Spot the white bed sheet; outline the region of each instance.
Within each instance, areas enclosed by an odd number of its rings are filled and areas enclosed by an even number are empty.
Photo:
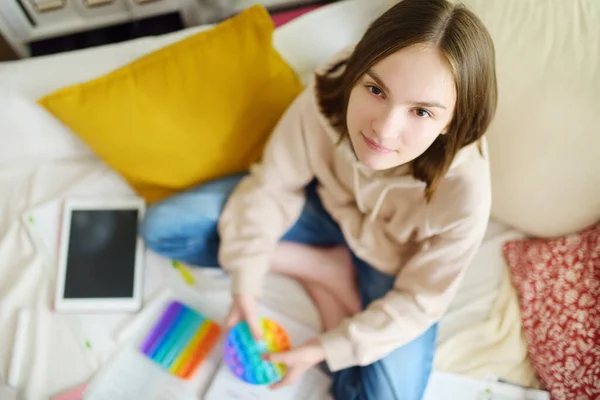
[[[72,188],[84,181],[98,179],[103,182],[102,190],[109,194],[128,189],[79,139],[35,104],[37,98],[64,85],[90,79],[162,46],[207,27],[200,27],[173,34],[20,62],[0,64],[0,332],[0,381],[6,381],[16,315],[19,308],[26,307],[32,309],[32,322],[23,374],[24,395],[28,399],[46,399],[50,395],[88,380],[111,353],[105,349],[87,349],[81,342],[68,318],[51,311],[52,279],[44,259],[36,252],[20,219],[24,212],[43,203],[59,199]],[[358,37],[369,20],[369,15],[375,16],[387,2],[350,0],[321,9],[278,30],[274,39],[281,52],[304,78],[316,64]],[[458,337],[464,338],[451,353],[458,360],[468,349],[469,336],[459,336],[467,329],[485,322],[497,299],[506,267],[501,257],[501,244],[509,238],[520,237],[520,233],[491,220],[484,244],[470,268],[455,300],[440,325],[439,346]],[[265,303],[280,311],[291,313],[294,318],[314,326],[318,324],[316,311],[299,285],[293,281],[273,276],[268,279]],[[490,368],[485,368],[486,360],[479,360],[478,375],[487,372],[502,376],[523,361],[523,348],[516,338],[502,349],[514,349],[514,355],[499,362],[489,362]],[[217,276],[202,274],[199,283],[203,290],[210,290],[215,296],[212,304],[227,304],[229,281]],[[169,274],[168,261],[151,254],[147,260],[159,274]],[[452,364],[450,356],[438,361],[446,371],[458,370],[467,374],[472,370]],[[513,331],[521,328],[517,320],[510,322]],[[348,12],[343,19],[339,18],[341,6]],[[528,382],[529,376],[525,373],[521,382]],[[318,47],[309,44],[318,42],[326,42]],[[340,36],[338,30],[350,31]]]

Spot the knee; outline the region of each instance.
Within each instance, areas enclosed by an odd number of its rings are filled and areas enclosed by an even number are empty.
[[[166,204],[157,204],[149,208],[143,218],[140,225],[140,235],[145,242],[151,247],[160,247],[161,244],[168,244],[170,247],[177,243],[183,244],[191,240],[195,242],[202,238],[208,239],[216,228],[218,216],[210,215],[197,210],[190,210],[176,205]]]
[[[165,228],[169,221],[169,219],[158,205],[148,208],[140,224],[139,232],[141,237],[150,248],[156,247],[162,240],[165,236],[166,229]]]
[[[210,266],[217,266],[218,242],[217,221],[215,217],[208,215],[165,205],[158,205],[149,208],[140,225],[140,235],[149,249],[165,257],[185,262],[191,265]]]

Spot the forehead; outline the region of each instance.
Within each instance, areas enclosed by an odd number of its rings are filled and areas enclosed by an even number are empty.
[[[448,108],[452,108],[456,100],[456,91],[454,77],[446,61],[435,47],[419,45],[402,49],[388,56],[377,63],[371,68],[382,80],[389,90],[391,96],[399,100],[422,101],[437,101],[443,104]]]

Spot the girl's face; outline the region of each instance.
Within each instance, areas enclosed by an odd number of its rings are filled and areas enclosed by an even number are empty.
[[[446,62],[435,48],[430,46],[412,46],[403,49],[381,60],[359,79],[350,94],[347,115],[347,125],[353,148],[360,162],[374,170],[389,169],[412,161],[424,152],[440,134],[445,134],[453,116],[456,102],[456,90],[453,76]]]

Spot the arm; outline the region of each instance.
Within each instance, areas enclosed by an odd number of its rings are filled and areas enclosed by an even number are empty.
[[[305,140],[306,134],[303,121],[310,110],[307,106],[310,93],[306,89],[292,103],[277,124],[265,148],[262,161],[251,168],[249,175],[244,178],[229,198],[220,218],[218,227],[220,238],[219,261],[223,268],[232,275],[233,293],[259,295],[263,278],[269,267],[271,258],[275,247],[280,238],[298,218],[305,201],[304,187],[312,180],[314,175],[309,165]]]
[[[422,249],[405,263],[396,279],[394,288],[384,297],[371,303],[366,310],[346,320],[335,329],[321,335],[320,339],[329,368],[334,371],[357,365],[367,365],[382,358],[397,348],[403,346],[419,336],[442,317],[453,297],[465,271],[479,247],[484,235],[488,217],[486,201],[482,201],[477,207],[476,212],[464,202],[456,201],[460,210],[449,208],[447,203],[441,206],[443,217],[453,215],[452,221],[444,221],[445,229],[429,239]]]

